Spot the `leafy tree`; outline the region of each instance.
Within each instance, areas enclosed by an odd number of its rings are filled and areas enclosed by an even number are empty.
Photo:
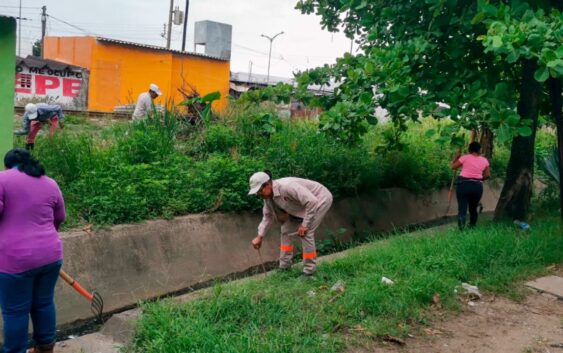
[[[496,211],[496,217],[509,216],[522,219],[526,216],[531,196],[533,171],[535,132],[538,114],[542,111],[542,104],[549,99],[545,92],[549,90],[552,102],[551,113],[558,127],[559,143],[561,152],[561,134],[563,133],[561,123],[561,81],[563,77],[563,17],[560,11],[563,7],[562,1],[538,1],[533,9],[526,2],[512,1],[510,6],[502,3],[495,7],[486,3],[480,7],[484,10],[478,15],[488,27],[487,34],[481,37],[487,52],[494,52],[497,65],[512,65],[520,68],[521,85],[518,106],[518,113],[523,118],[532,118],[532,136],[519,136],[514,139],[504,187]],[[563,206],[563,195],[561,195],[561,203]],[[544,85],[549,80],[549,86]]]
[[[320,16],[323,28],[333,31],[342,30],[359,44],[359,55],[346,54],[333,65],[308,71],[297,75],[299,86],[296,93],[301,99],[326,109],[321,117],[322,129],[352,143],[366,131],[367,123],[375,124],[374,106],[378,105],[388,110],[397,131],[405,130],[407,120],[418,120],[420,116],[451,117],[461,127],[472,129],[483,127],[492,129],[500,142],[512,142],[512,152],[505,183],[496,212],[497,217],[524,218],[528,212],[532,187],[535,135],[539,114],[550,114],[549,99],[545,82],[553,80],[560,81],[563,76],[563,20],[560,0],[474,0],[299,0],[296,7],[304,14],[315,13]],[[327,97],[315,97],[306,93],[304,88],[311,84],[335,86],[334,94]],[[450,108],[438,110],[437,102],[446,103]],[[453,140],[459,143],[460,133],[454,133]]]
[[[36,57],[41,57],[42,55],[42,45],[41,40],[37,40],[33,43],[32,50],[32,55]]]

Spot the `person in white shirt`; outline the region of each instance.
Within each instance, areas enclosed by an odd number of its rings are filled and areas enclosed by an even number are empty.
[[[138,98],[138,99],[132,118],[134,120],[141,120],[147,118],[148,113],[155,110],[154,103],[154,99],[162,95],[162,93],[159,88],[156,84],[150,84],[148,92],[141,93]]]
[[[305,279],[311,278],[316,269],[316,261],[317,255],[315,241],[315,234],[332,204],[333,198],[331,192],[323,185],[315,181],[294,177],[290,177],[273,180],[270,171],[256,172],[250,179],[250,188],[249,195],[256,195],[264,200],[263,213],[263,218],[258,228],[258,234],[252,241],[252,246],[256,249],[260,249],[264,237],[275,222],[281,224],[280,269],[285,270],[289,269],[293,263],[294,241],[297,237],[301,238],[303,262],[303,275]]]

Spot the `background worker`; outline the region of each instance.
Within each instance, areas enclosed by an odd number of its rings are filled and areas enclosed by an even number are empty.
[[[304,267],[303,272],[306,278],[311,277],[316,270],[316,258],[315,233],[332,204],[333,198],[329,190],[320,183],[310,180],[292,177],[273,180],[269,171],[255,173],[250,179],[250,188],[249,195],[257,195],[264,200],[263,213],[263,218],[258,228],[258,235],[252,240],[252,244],[255,249],[260,249],[264,237],[275,220],[281,224],[280,269],[287,269],[291,268],[294,248],[293,243],[295,236],[301,237]]]
[[[134,112],[132,116],[132,120],[139,120],[146,119],[149,113],[150,112],[155,112],[154,99],[162,95],[162,93],[159,88],[156,84],[150,84],[148,92],[141,93],[138,98]]]
[[[56,316],[54,298],[54,291],[63,259],[63,247],[57,231],[65,219],[65,208],[62,194],[56,182],[45,175],[45,169],[25,149],[13,149],[7,153],[4,159],[5,171],[0,173],[0,306],[2,310],[4,342],[3,353],[25,353],[28,346],[28,328],[30,315],[33,326],[33,337],[36,347],[30,352],[37,353],[51,353],[55,344],[56,326]]]
[[[470,221],[468,226],[473,227],[477,224],[478,214],[477,209],[483,193],[483,181],[490,178],[490,165],[488,160],[484,157],[480,155],[481,145],[477,142],[472,142],[469,146],[469,154],[461,156],[459,151],[451,164],[452,169],[456,170],[461,168],[461,173],[456,182],[456,195],[458,203],[458,225],[460,229],[464,229],[466,222],[466,215],[469,207]]]
[[[30,150],[34,149],[35,139],[38,133],[44,124],[50,124],[49,136],[52,137],[59,126],[63,128],[64,113],[60,105],[51,105],[44,103],[28,103],[25,108],[25,112],[23,118],[22,129],[15,131],[16,135],[23,135],[27,134],[26,145],[26,149]]]

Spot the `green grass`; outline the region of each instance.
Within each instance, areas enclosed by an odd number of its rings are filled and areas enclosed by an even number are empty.
[[[435,293],[439,293],[445,310],[455,310],[459,308],[454,291],[465,281],[478,286],[483,290],[515,297],[521,294],[516,284],[531,276],[546,273],[546,265],[563,262],[563,240],[557,219],[545,219],[535,223],[531,233],[521,233],[511,225],[487,224],[478,229],[461,233],[456,230],[433,230],[424,232],[424,236],[404,235],[362,246],[352,250],[342,259],[319,265],[317,280],[307,282],[297,279],[297,269],[290,273],[276,273],[262,280],[216,285],[206,298],[180,304],[167,300],[143,305],[144,313],[138,323],[134,342],[129,351],[149,353],[155,352],[256,353],[300,352],[317,353],[342,352],[348,342],[389,334],[403,336],[426,324],[430,315],[427,310]],[[346,283],[346,291],[337,297],[327,289],[340,279]],[[380,282],[382,275],[395,280],[395,285],[387,286]],[[361,334],[353,330],[358,324],[364,329]],[[316,296],[307,295],[310,290],[315,290]]]

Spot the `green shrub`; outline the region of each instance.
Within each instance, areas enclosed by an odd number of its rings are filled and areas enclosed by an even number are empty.
[[[47,173],[58,181],[65,196],[69,213],[68,228],[84,222],[107,224],[136,222],[147,219],[203,212],[236,212],[259,209],[260,201],[256,198],[247,196],[248,178],[254,172],[266,168],[272,170],[275,177],[295,176],[316,180],[327,186],[333,193],[336,199],[355,195],[381,187],[401,187],[416,192],[427,192],[448,186],[453,174],[449,167],[449,162],[455,150],[428,138],[425,130],[440,129],[441,123],[429,120],[419,124],[409,124],[409,129],[399,137],[399,148],[385,151],[377,147],[385,143],[388,126],[374,126],[361,143],[354,146],[343,144],[324,133],[319,133],[317,123],[309,121],[289,121],[278,118],[272,109],[256,107],[243,111],[236,111],[225,118],[194,126],[177,119],[169,112],[141,122],[116,124],[93,132],[89,130],[74,130],[72,123],[51,139],[40,136],[34,153],[46,167]],[[503,177],[509,154],[508,148],[498,145],[491,163],[493,175]],[[553,134],[541,132],[541,146],[553,140]]]
[[[209,153],[230,153],[231,150],[239,145],[240,140],[236,133],[233,129],[226,125],[221,123],[214,124],[216,125],[211,125],[205,129],[204,133],[203,147],[202,152]]]
[[[263,147],[266,166],[273,171],[275,177],[296,176],[316,180],[328,187],[333,193],[336,198],[340,197],[354,195],[362,188],[372,188],[378,185],[380,172],[374,160],[369,158],[368,151],[362,146],[352,147],[339,143],[327,135],[317,133],[316,126],[309,123],[292,124],[286,123],[283,129],[270,137],[267,144]]]
[[[175,153],[176,134],[178,133],[179,124],[174,117],[170,117],[170,113],[166,113],[162,119],[147,119],[129,125],[124,129],[118,129],[114,131],[126,136],[115,136],[115,143],[116,151],[120,158],[131,164],[142,163],[148,163],[157,161],[164,156],[168,156]]]
[[[202,190],[197,192],[203,198],[209,200],[207,206],[203,211],[222,211],[229,212],[247,210],[252,209],[256,210],[260,205],[258,198],[248,196],[248,179],[255,171],[264,169],[261,161],[248,157],[241,157],[236,160],[227,155],[214,155],[205,161],[198,162],[195,167],[194,176],[194,183]]]
[[[87,169],[99,167],[99,152],[96,143],[92,137],[84,134],[73,136],[64,132],[55,135],[52,139],[38,139],[34,153],[39,157],[41,162],[45,167],[51,177],[55,178],[60,184],[69,184],[81,178]]]

